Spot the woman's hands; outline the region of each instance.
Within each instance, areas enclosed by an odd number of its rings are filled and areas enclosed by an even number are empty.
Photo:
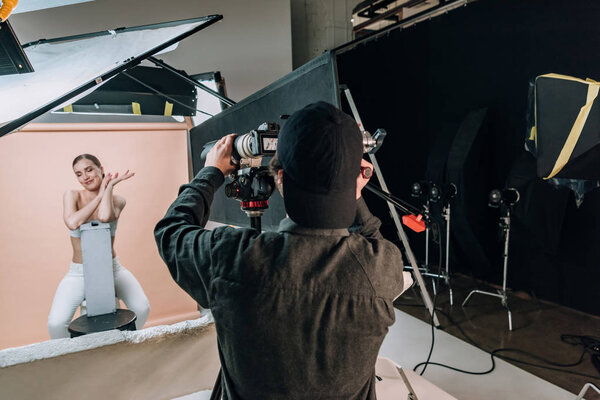
[[[134,176],[136,174],[133,172],[131,172],[128,170],[120,176],[118,172],[113,176],[111,175],[113,174],[109,174],[111,177],[107,185],[113,187],[118,183],[124,180],[126,180]]]
[[[107,188],[111,190],[118,183],[124,180],[126,180],[134,176],[136,174],[128,170],[120,176],[118,172],[114,174],[110,173],[105,174],[99,190],[98,196],[101,197],[103,196],[105,191]]]
[[[119,218],[120,213],[125,205],[125,199],[115,195],[113,200],[113,189],[115,185],[122,181],[132,177],[136,174],[127,170],[126,172],[120,175],[118,172],[113,175],[112,173],[106,173],[99,190],[99,196],[101,199],[98,209],[98,217],[101,222],[109,222]]]

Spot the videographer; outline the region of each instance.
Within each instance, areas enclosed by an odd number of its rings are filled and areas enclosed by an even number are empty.
[[[380,221],[370,213],[360,194],[368,179],[361,176],[361,166],[371,166],[362,159],[362,135],[353,119],[328,103],[318,102],[299,110],[288,119],[279,134],[277,153],[271,165],[289,217],[281,221],[278,232],[261,232],[247,228],[220,227],[210,231],[205,229],[214,192],[222,185],[225,176],[236,169],[231,163],[232,144],[236,135],[228,135],[219,140],[207,155],[205,166],[190,183],[182,186],[179,195],[154,230],[159,251],[176,282],[202,306],[211,309],[216,323],[222,372],[223,399],[375,399],[375,364],[382,341],[395,319],[393,301],[404,289],[401,253],[395,245],[383,238],[379,231]]]

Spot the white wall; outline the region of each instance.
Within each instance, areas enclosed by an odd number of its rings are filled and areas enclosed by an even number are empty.
[[[221,71],[226,81],[229,97],[237,102],[283,76],[292,70],[290,0],[171,0],[167,1],[153,0],[96,0],[92,2],[12,15],[10,21],[20,41],[25,43],[42,38],[51,38],[118,28],[197,17],[213,14],[223,14],[223,20],[182,41],[174,52],[158,56],[177,69],[182,69],[191,74],[210,71]]]

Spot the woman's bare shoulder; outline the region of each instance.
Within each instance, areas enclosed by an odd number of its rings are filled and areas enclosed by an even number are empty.
[[[69,199],[76,200],[79,198],[80,192],[79,190],[75,190],[69,189],[64,192],[63,197],[65,199]]]

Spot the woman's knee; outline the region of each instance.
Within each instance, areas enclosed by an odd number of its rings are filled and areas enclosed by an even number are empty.
[[[54,315],[51,314],[48,318],[47,325],[48,330],[51,339],[53,339],[69,337],[68,330],[68,325],[70,321],[66,316]]]

